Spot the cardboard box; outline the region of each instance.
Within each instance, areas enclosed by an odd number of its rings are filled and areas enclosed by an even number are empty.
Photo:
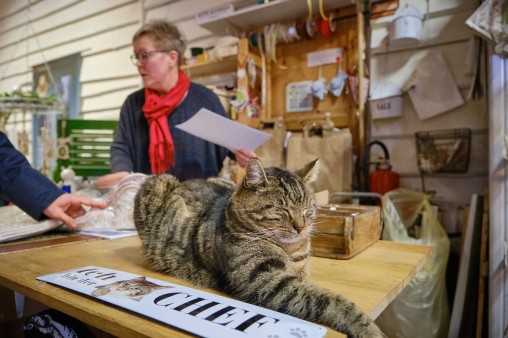
[[[314,256],[338,259],[350,259],[380,239],[382,230],[382,209],[378,206],[368,206],[341,204],[340,205],[327,205],[318,206],[314,230],[314,234],[311,241],[312,247],[312,252]]]

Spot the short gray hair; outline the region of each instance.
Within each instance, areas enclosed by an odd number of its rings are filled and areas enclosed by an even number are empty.
[[[143,35],[149,35],[153,36],[155,45],[158,50],[165,50],[169,51],[173,50],[178,53],[179,65],[183,63],[183,58],[186,47],[186,43],[182,35],[176,26],[164,20],[152,20],[144,25],[133,35],[132,42],[133,42]]]

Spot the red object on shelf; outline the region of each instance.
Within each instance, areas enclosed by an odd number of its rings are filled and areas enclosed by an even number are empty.
[[[399,174],[391,170],[391,165],[387,163],[380,163],[376,165],[376,170],[369,174],[369,181],[370,191],[383,195],[386,193],[399,187]]]

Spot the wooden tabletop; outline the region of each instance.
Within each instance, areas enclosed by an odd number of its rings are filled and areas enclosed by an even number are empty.
[[[195,287],[188,282],[149,270],[141,253],[141,246],[138,236],[123,239],[90,241],[0,254],[0,285],[23,294],[48,306],[64,312],[106,332],[123,338],[134,337],[190,337],[187,333],[133,313],[98,301],[92,298],[46,283],[37,281],[35,277],[89,265],[99,266],[128,272],[191,287]],[[339,260],[311,257],[311,278],[316,284],[348,297],[373,318],[377,317],[392,300],[398,295],[424,263],[430,254],[431,247],[382,241],[378,241],[360,254],[349,260]],[[344,335],[329,329],[325,337],[344,337]],[[209,289],[204,291],[218,293]]]

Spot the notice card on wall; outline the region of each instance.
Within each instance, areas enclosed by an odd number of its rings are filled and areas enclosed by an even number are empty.
[[[286,87],[286,112],[298,112],[313,111],[313,97],[311,91],[312,81],[303,81],[299,82],[288,83]]]
[[[319,325],[277,312],[243,302],[195,289],[151,278],[111,269],[94,266],[87,266],[39,277],[36,279],[70,289],[108,303],[124,308],[202,337],[216,338],[233,337],[260,338],[264,337],[295,338],[294,332],[305,332],[306,337],[323,337],[326,333],[326,329]]]

